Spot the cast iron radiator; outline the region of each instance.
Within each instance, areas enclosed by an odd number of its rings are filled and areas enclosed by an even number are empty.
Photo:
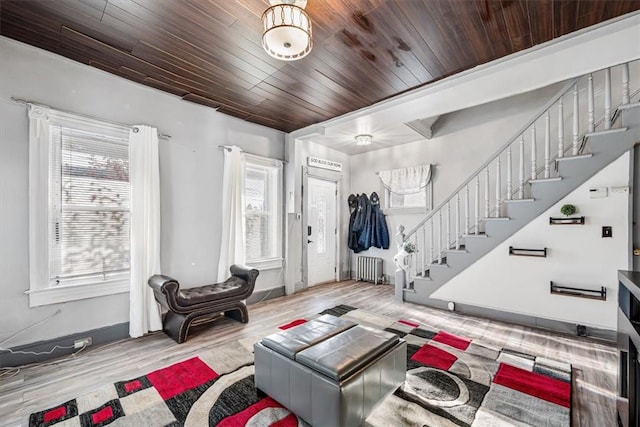
[[[358,256],[356,263],[356,275],[355,279],[359,281],[364,281],[371,282],[375,284],[382,283],[383,279],[383,262],[382,258],[363,256]]]

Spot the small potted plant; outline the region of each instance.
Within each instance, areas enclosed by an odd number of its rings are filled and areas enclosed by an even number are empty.
[[[408,242],[404,244],[404,251],[409,254],[416,252],[416,247],[414,243],[412,242]]]
[[[560,212],[567,217],[571,216],[577,212],[577,209],[575,205],[571,204],[565,204],[560,208]]]

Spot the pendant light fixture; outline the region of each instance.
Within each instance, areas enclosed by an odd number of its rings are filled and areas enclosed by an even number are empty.
[[[292,61],[305,57],[312,50],[312,38],[311,21],[308,15],[304,10],[308,0],[270,0],[271,6],[262,14],[263,32],[263,47],[269,55],[279,60]]]

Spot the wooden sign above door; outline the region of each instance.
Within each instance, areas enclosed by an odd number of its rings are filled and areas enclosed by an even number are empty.
[[[342,171],[342,163],[310,156],[308,158],[308,166],[316,167],[330,170],[340,172]]]

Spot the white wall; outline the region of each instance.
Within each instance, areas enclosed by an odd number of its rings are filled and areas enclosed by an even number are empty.
[[[610,329],[616,329],[617,285],[617,270],[629,268],[628,206],[630,193],[612,194],[605,198],[590,199],[589,188],[629,186],[630,154],[626,153],[486,255],[447,283],[431,296],[435,298],[528,315]],[[549,294],[550,280],[562,285],[599,290],[601,285],[607,287],[607,301],[600,301]],[[586,225],[549,225],[549,216],[561,217],[560,207],[566,203],[574,204],[578,209],[576,216],[586,216]],[[547,248],[548,254],[546,258],[508,256],[508,246],[519,248]],[[601,238],[601,226],[612,226],[613,238]]]
[[[29,288],[28,263],[28,125],[26,108],[10,101],[11,96],[30,100],[57,108],[118,122],[133,124],[148,124],[173,137],[160,142],[160,150],[162,229],[162,270],[188,286],[209,283],[216,279],[221,225],[220,200],[222,173],[222,154],[217,145],[236,144],[251,153],[281,159],[284,155],[284,136],[281,132],[218,113],[212,109],[183,101],[176,97],[120,78],[42,50],[0,37],[0,181],[0,342],[7,337],[61,309],[61,313],[39,326],[2,345],[10,347],[128,321],[128,293],[30,309],[25,291]],[[281,270],[264,271],[258,279],[257,289],[270,288],[284,284]]]
[[[430,140],[425,140],[357,155],[351,157],[351,192],[371,194],[374,190],[381,196],[384,192],[377,171],[428,163],[436,164],[433,177],[433,197],[434,207],[445,199],[494,153],[510,139],[524,125],[561,89],[561,83],[540,90],[442,116],[434,127],[434,137]],[[408,232],[425,214],[394,214],[386,216],[392,244],[389,250],[373,248],[358,255],[382,257],[384,261],[383,271],[393,283],[395,267],[392,258],[396,254],[394,237],[398,225],[402,224]]]

